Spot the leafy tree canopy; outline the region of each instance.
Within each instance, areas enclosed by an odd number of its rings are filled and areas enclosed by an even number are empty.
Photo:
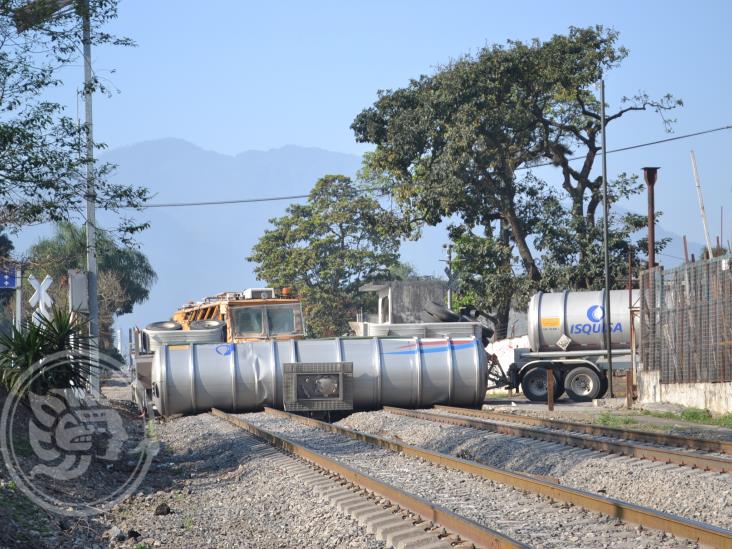
[[[373,296],[358,292],[359,287],[367,282],[391,277],[391,273],[406,270],[399,262],[399,248],[403,227],[399,217],[381,206],[374,198],[364,195],[348,177],[331,174],[320,179],[312,189],[306,204],[289,206],[286,215],[269,220],[273,227],[266,231],[256,244],[247,260],[256,263],[255,271],[259,279],[274,287],[292,287],[302,297],[309,334],[316,336],[335,336],[348,332],[348,320],[354,320],[357,312]]]
[[[116,315],[130,313],[135,305],[140,304],[147,300],[151,288],[157,276],[148,259],[141,251],[132,247],[122,246],[103,232],[97,232],[97,259],[100,278],[104,272],[113,275],[118,282],[122,295],[116,308],[111,312]],[[56,225],[55,236],[41,240],[30,248],[27,261],[32,269],[45,272],[59,281],[66,277],[69,269],[85,270],[86,258],[86,231],[84,227],[80,227],[67,222],[62,222]]]
[[[48,91],[62,85],[61,70],[70,65],[79,66],[82,34],[81,19],[72,6],[54,14],[45,21],[21,33],[16,32],[15,11],[28,0],[0,0],[0,224],[13,231],[27,225],[73,219],[83,210],[86,200],[86,162],[84,154],[85,127],[67,114],[61,104],[48,100]],[[94,168],[96,191],[95,200],[99,208],[116,212],[123,208],[138,207],[148,199],[148,189],[110,183],[106,178],[113,166],[99,162]],[[117,0],[90,0],[93,45],[131,45],[130,39],[115,37],[103,31],[104,25],[117,16]],[[120,215],[118,233],[124,238],[146,226]],[[92,83],[93,91],[109,92],[96,75]],[[82,80],[80,68],[78,78],[72,85],[76,88]]]
[[[380,92],[376,103],[359,114],[351,125],[358,141],[376,144],[375,151],[366,155],[362,175],[376,191],[394,195],[407,221],[416,230],[423,224],[434,225],[447,218],[460,220],[453,229],[458,263],[467,269],[461,276],[466,290],[477,292],[496,314],[498,336],[504,334],[510,306],[523,306],[528,295],[537,289],[593,288],[602,285],[601,236],[602,219],[596,212],[602,202],[601,179],[593,170],[599,150],[600,112],[597,84],[606,72],[618,66],[629,52],[617,45],[618,33],[600,26],[586,28],[571,28],[566,35],[557,35],[545,42],[537,40],[483,48],[477,55],[464,57],[440,68],[435,74],[414,80],[405,88]],[[669,95],[654,100],[641,93],[623,100],[620,107],[606,116],[607,125],[632,112],[650,110],[660,113],[666,127],[672,123],[664,114],[682,103]],[[631,249],[628,237],[640,227],[638,216],[615,217],[612,230],[614,273],[622,273]],[[620,175],[611,183],[611,203],[641,191],[635,176]],[[546,182],[534,176],[530,168],[547,161],[557,167],[557,181]],[[578,167],[569,158],[586,155]]]

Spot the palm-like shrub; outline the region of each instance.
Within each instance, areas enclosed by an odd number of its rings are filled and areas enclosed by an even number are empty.
[[[84,387],[88,379],[91,361],[89,356],[91,348],[89,337],[84,334],[84,328],[86,323],[59,309],[54,309],[48,317],[40,317],[37,323],[26,322],[21,331],[14,326],[10,333],[0,334],[0,384],[21,397],[25,397],[29,389],[37,394],[45,394],[52,388]],[[31,381],[24,380],[24,375],[35,363],[40,363],[41,367],[33,376]]]

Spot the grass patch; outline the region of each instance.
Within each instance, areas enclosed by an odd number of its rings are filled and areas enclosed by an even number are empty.
[[[32,532],[36,532],[43,535],[51,533],[48,524],[48,520],[43,512],[27,498],[17,492],[14,487],[7,491],[0,491],[0,514],[5,520],[10,519],[21,529],[19,533],[21,535]]]
[[[34,451],[27,438],[28,437],[20,436],[14,433],[13,436],[12,448],[16,455],[23,457],[29,457],[34,455]]]
[[[644,415],[665,419],[680,420],[688,422],[723,427],[728,428],[732,428],[732,413],[728,413],[714,418],[708,410],[696,408],[687,408],[679,413],[667,412],[654,412],[645,410],[641,413]]]
[[[604,412],[596,418],[596,423],[604,426],[613,427],[620,427],[639,424],[637,420],[628,416],[613,414],[609,412]]]
[[[185,517],[182,522],[184,529],[189,530],[193,529],[193,521],[192,517]]]
[[[719,426],[732,429],[732,413],[727,413],[717,418],[716,419],[716,424]]]

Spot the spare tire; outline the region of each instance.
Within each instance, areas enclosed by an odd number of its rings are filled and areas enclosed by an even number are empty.
[[[425,312],[436,318],[442,322],[455,322],[460,321],[460,316],[446,308],[444,305],[432,301],[426,303],[424,308]]]
[[[225,322],[218,320],[195,320],[190,322],[189,327],[190,330],[198,330],[209,329],[224,328]]]
[[[436,317],[428,312],[424,310],[420,312],[420,315],[421,321],[425,323],[433,323],[440,322],[440,319]]]
[[[152,331],[168,331],[181,330],[182,326],[178,322],[172,321],[162,321],[158,322],[154,322],[147,325],[145,329]]]

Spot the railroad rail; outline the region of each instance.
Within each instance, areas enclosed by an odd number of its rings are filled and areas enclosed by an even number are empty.
[[[594,435],[643,442],[665,446],[694,449],[703,451],[723,453],[732,455],[732,441],[714,440],[661,433],[657,433],[625,428],[611,427],[560,420],[542,418],[531,416],[462,408],[443,405],[434,405],[433,409],[442,411],[509,422],[520,423]]]
[[[612,498],[557,484],[520,473],[481,464],[449,455],[405,444],[399,441],[348,429],[340,426],[270,408],[264,408],[266,413],[298,422],[396,452],[423,459],[434,464],[472,474],[522,490],[528,491],[569,503],[619,519],[653,529],[661,530],[674,535],[723,549],[732,549],[732,531],[726,529]]]
[[[732,471],[732,460],[728,458],[645,445],[629,441],[600,439],[582,434],[552,430],[540,429],[518,425],[509,425],[488,419],[470,419],[456,414],[464,414],[463,409],[449,414],[442,414],[434,412],[423,412],[385,406],[383,411],[413,418],[489,431],[507,435],[540,440],[609,453],[613,453],[635,458],[644,459],[723,473]]]
[[[458,535],[465,540],[479,547],[494,549],[528,549],[528,546],[494,530],[488,528],[419,497],[407,493],[395,487],[375,479],[303,446],[295,442],[254,425],[248,421],[214,408],[210,411],[213,416],[220,418],[246,431],[277,448],[313,464],[320,469],[358,486],[362,490],[376,494],[422,518]],[[351,509],[364,511],[364,507],[376,515],[377,511],[357,502]],[[344,504],[345,498],[338,501],[338,505]],[[404,529],[408,529],[410,525],[400,525]],[[423,546],[429,546],[429,542],[423,542]],[[437,533],[433,541],[438,542]]]

